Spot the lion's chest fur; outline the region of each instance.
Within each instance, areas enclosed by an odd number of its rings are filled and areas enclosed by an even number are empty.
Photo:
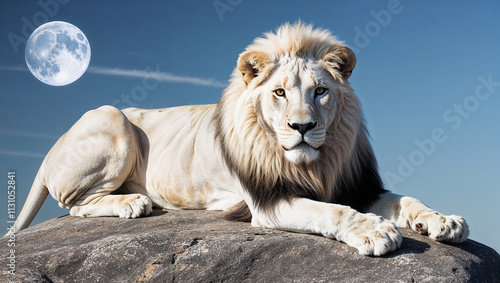
[[[227,210],[241,200],[235,192],[239,185],[225,168],[215,137],[213,121],[216,105],[202,105],[198,106],[189,106],[152,110],[130,108],[122,111],[134,126],[144,154],[139,159],[135,170],[141,175],[143,184],[156,206],[173,209],[177,208]]]

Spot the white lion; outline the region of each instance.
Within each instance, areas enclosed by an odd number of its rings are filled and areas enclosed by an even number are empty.
[[[316,233],[345,242],[365,255],[382,255],[400,246],[403,238],[397,227],[409,227],[438,241],[461,242],[468,238],[468,225],[460,216],[445,216],[429,208],[416,199],[395,195],[383,189],[358,101],[347,81],[356,63],[355,54],[327,31],[298,23],[284,25],[275,32],[256,39],[240,56],[228,87],[217,105],[191,106],[153,110],[130,108],[121,111],[111,106],[104,106],[88,112],[65,134],[59,139],[43,161],[25,205],[15,225],[17,231],[29,225],[49,193],[74,216],[86,217],[113,216],[132,218],[149,215],[154,207],[169,209],[203,209],[227,211],[230,219],[251,221],[252,226]]]

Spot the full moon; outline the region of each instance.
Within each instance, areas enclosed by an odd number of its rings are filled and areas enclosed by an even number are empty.
[[[83,32],[75,26],[66,22],[58,21],[53,21],[42,25],[35,30],[30,36],[27,42],[25,52],[25,59],[28,67],[31,72],[37,79],[46,84],[54,86],[62,86],[70,84],[80,78],[86,71],[90,61],[91,55],[91,51],[89,43]]]

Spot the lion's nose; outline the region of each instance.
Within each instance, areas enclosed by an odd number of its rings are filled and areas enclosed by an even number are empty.
[[[293,124],[288,123],[289,127],[290,127],[295,130],[299,131],[300,134],[303,135],[308,131],[312,129],[316,126],[317,122],[311,122],[303,124],[297,123],[291,123]]]

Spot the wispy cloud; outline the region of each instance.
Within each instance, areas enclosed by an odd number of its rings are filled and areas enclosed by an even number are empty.
[[[41,158],[43,158],[46,156],[43,154],[30,152],[24,151],[14,151],[10,150],[0,149],[0,155],[16,156],[21,157]]]
[[[60,137],[56,136],[47,134],[38,133],[34,132],[20,131],[16,130],[0,129],[0,135],[18,136],[23,137],[43,138],[53,139],[57,139]]]
[[[0,129],[0,136],[14,136],[28,138],[42,138],[56,140],[58,139],[58,136],[51,135],[47,134],[33,132],[4,129]],[[9,150],[0,148],[0,155],[7,156],[27,157],[36,158],[44,158],[45,154],[36,153],[34,152],[25,151]]]
[[[4,66],[0,65],[0,71],[28,71],[28,69],[27,67],[19,66]]]
[[[188,84],[221,88],[225,88],[228,84],[214,80],[188,76],[182,76],[159,71],[157,66],[156,70],[146,68],[146,70],[113,68],[109,67],[90,66],[86,71],[89,73],[104,75],[117,76],[133,78],[149,79],[150,78],[162,82],[184,83]],[[4,66],[0,65],[0,71],[28,71],[28,67],[18,66]]]
[[[195,85],[207,86],[223,88],[227,86],[227,84],[210,79],[196,78],[198,77],[181,76],[169,73],[162,72],[158,71],[158,66],[156,71],[151,69],[150,71],[146,70],[130,69],[126,69],[103,67],[98,67],[92,66],[88,68],[87,72],[97,74],[117,76],[139,78],[151,78],[160,81],[166,82],[185,83]]]

